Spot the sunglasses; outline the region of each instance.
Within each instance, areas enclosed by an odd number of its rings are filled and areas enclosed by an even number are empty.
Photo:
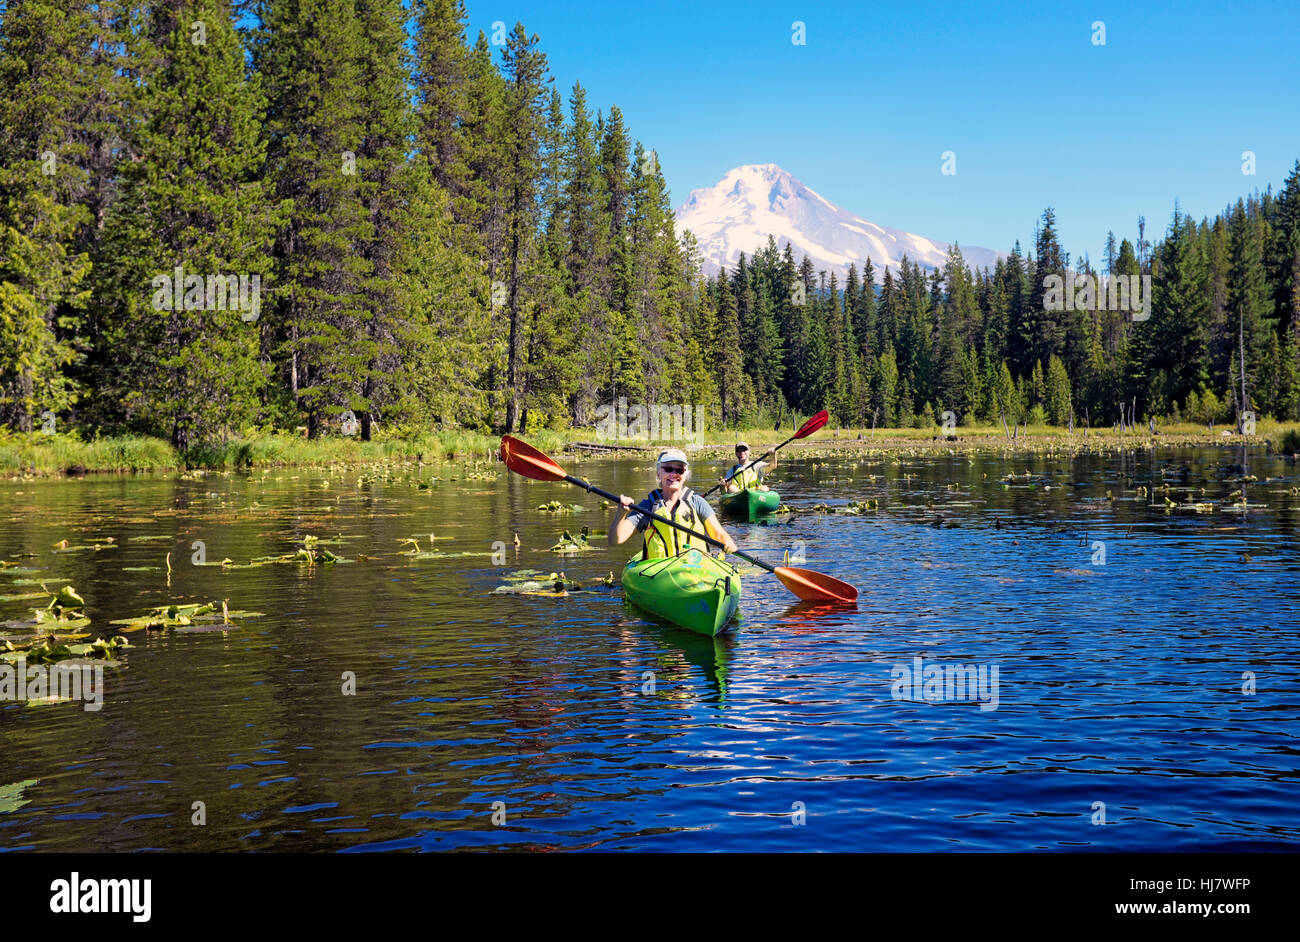
[[[666,473],[682,475],[686,472],[686,468],[682,466],[661,466],[661,470]]]

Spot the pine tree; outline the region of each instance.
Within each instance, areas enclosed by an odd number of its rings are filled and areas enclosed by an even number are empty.
[[[1242,404],[1242,409],[1263,408],[1271,401],[1268,393],[1270,366],[1270,338],[1275,336],[1271,314],[1272,303],[1263,265],[1263,246],[1265,239],[1262,220],[1248,213],[1242,201],[1238,201],[1229,226],[1230,269],[1227,281],[1229,329],[1245,348],[1247,401]],[[1261,386],[1266,398],[1255,403],[1252,391]]]
[[[944,410],[968,409],[966,349],[968,345],[968,334],[973,341],[978,327],[978,310],[969,270],[965,264],[959,248],[955,244],[950,247],[947,261],[943,271],[946,293],[941,303],[941,313],[935,352],[936,367],[934,397]]]
[[[681,359],[687,368],[684,392],[696,413],[711,416],[720,413],[720,401],[711,357],[715,347],[717,335],[717,318],[710,291],[700,273],[701,267],[698,246],[692,234],[687,231],[682,241],[682,266],[679,287],[686,337]]]
[[[1266,266],[1274,297],[1274,309],[1279,320],[1278,329],[1285,334],[1300,316],[1300,160],[1297,160],[1272,207],[1272,212],[1263,214],[1272,233],[1266,257]]]
[[[413,78],[418,106],[417,145],[431,172],[433,181],[454,200],[466,200],[470,187],[470,171],[465,161],[468,131],[466,121],[472,107],[469,97],[469,52],[465,44],[466,13],[463,0],[414,0],[416,15],[416,36]]]
[[[950,408],[962,419],[973,420],[985,411],[985,389],[979,356],[973,346],[968,346],[964,352],[962,364],[962,399],[951,404]]]
[[[880,354],[876,371],[876,380],[872,401],[873,412],[879,414],[879,425],[890,428],[898,426],[899,388],[899,373],[896,356],[892,343],[887,342]],[[886,269],[886,281],[890,270]]]
[[[733,425],[744,412],[745,386],[739,334],[738,311],[735,298],[723,268],[716,280],[718,332],[714,355],[715,373],[720,400],[723,426]]]
[[[1014,424],[1020,422],[1021,414],[1018,392],[1008,365],[1006,361],[1002,361],[998,370],[996,378],[991,391],[991,410],[1002,422]]]
[[[507,432],[519,431],[523,386],[522,362],[528,340],[524,333],[527,298],[523,292],[527,269],[532,260],[532,243],[536,219],[536,201],[544,126],[545,84],[548,69],[546,55],[537,49],[538,36],[527,34],[522,24],[517,22],[507,41],[502,68],[506,84],[505,107],[505,178],[507,192],[505,273],[506,311],[509,327],[505,384],[505,428]]]
[[[401,361],[394,314],[399,286],[396,268],[405,243],[423,237],[409,211],[413,197],[415,166],[405,157],[417,123],[407,84],[409,69],[406,51],[405,15],[400,0],[356,0],[356,13],[362,38],[358,96],[362,109],[365,132],[355,159],[361,199],[367,215],[368,230],[357,251],[367,263],[368,274],[362,284],[364,343],[356,345],[358,383],[349,403],[359,421],[361,440],[371,440],[373,423],[400,394],[389,382]]]
[[[1003,270],[1004,290],[1007,306],[1007,332],[1005,346],[1005,357],[1014,375],[1027,375],[1036,359],[1036,340],[1039,318],[1035,305],[1041,306],[1041,296],[1033,280],[1032,260],[1024,258],[1017,240]]]
[[[607,246],[612,234],[607,215],[606,179],[601,172],[599,146],[586,102],[586,94],[580,83],[575,83],[570,99],[570,120],[563,155],[563,212],[568,242],[566,252],[573,290],[597,289],[601,271],[607,264]]]
[[[430,180],[426,162],[414,161],[409,182],[412,201],[405,221],[410,234],[395,261],[393,340],[398,355],[389,388],[395,397],[388,408],[393,424],[413,429],[435,426],[478,425],[486,412],[485,396],[477,381],[488,362],[488,313],[490,309],[490,285],[485,268],[458,249],[454,216],[448,195]]]
[[[1221,216],[1215,219],[1206,250],[1210,288],[1210,298],[1208,332],[1208,370],[1211,388],[1223,386],[1226,382],[1229,361],[1237,343],[1237,325],[1229,314],[1229,282],[1232,264],[1228,220]]]
[[[363,40],[353,0],[265,0],[259,14],[263,26],[254,49],[254,61],[269,93],[265,129],[269,178],[279,199],[291,202],[290,216],[277,238],[275,253],[276,283],[264,329],[265,345],[277,364],[284,421],[295,425],[302,415],[311,438],[324,432],[327,420],[343,415],[351,406],[373,352],[365,324],[371,304],[363,292],[374,267],[360,252],[360,245],[374,236],[356,158],[365,136],[363,103],[356,92],[362,80]]]
[[[102,11],[46,0],[10,1],[0,22],[0,83],[6,91],[0,102],[0,422],[30,432],[34,419],[64,413],[77,401],[78,385],[71,377],[84,345],[77,337],[87,298],[83,283],[89,271],[88,250],[96,211],[93,139],[98,118],[96,102],[101,92],[117,84],[111,68],[105,68],[97,44],[95,15]]]
[[[481,30],[475,44],[466,57],[465,104],[460,124],[467,181],[463,188],[463,195],[452,194],[455,219],[476,234],[494,292],[499,296],[504,286],[508,186],[506,176],[507,117],[505,80],[493,64],[491,46]],[[504,372],[505,332],[504,328],[495,330],[494,343],[496,351],[489,368],[495,373],[486,380],[490,389],[499,391]],[[504,307],[504,301],[493,301],[495,309]]]
[[[264,154],[258,119],[264,101],[256,82],[246,79],[244,50],[222,5],[215,0],[192,0],[154,22],[160,42],[157,69],[151,72],[142,93],[145,118],[132,139],[132,150],[142,157],[123,168],[122,195],[108,216],[95,280],[97,301],[104,314],[97,378],[97,417],[105,421],[127,420],[149,433],[165,435],[181,450],[239,429],[255,416],[266,372],[258,357],[262,285],[270,275],[267,254],[277,217],[261,177]]]
[[[1072,401],[1070,377],[1062,360],[1054,354],[1049,360],[1046,382],[1045,403],[1048,421],[1054,425],[1063,426],[1067,424],[1072,413]]]
[[[1148,412],[1163,415],[1175,401],[1184,400],[1187,392],[1202,388],[1208,379],[1205,362],[1208,345],[1209,286],[1208,271],[1196,226],[1190,217],[1183,216],[1176,206],[1168,236],[1153,261],[1153,293],[1147,362],[1149,370],[1143,404]]]
[[[593,362],[599,367],[584,377],[584,383],[596,378],[607,390],[611,400],[621,395],[644,394],[645,378],[642,372],[642,351],[637,343],[637,328],[633,313],[634,258],[628,235],[629,218],[632,206],[633,174],[631,147],[619,109],[615,105],[606,121],[598,120],[594,136],[600,140],[599,163],[604,201],[602,218],[607,230],[608,258],[600,281],[599,302],[586,333]]]
[[[783,348],[780,332],[775,313],[775,306],[767,284],[762,284],[755,298],[752,338],[753,362],[753,374],[759,406],[763,408],[773,408],[777,406],[784,375]]]
[[[1045,283],[1049,276],[1056,276],[1062,279],[1068,292],[1073,293],[1073,283],[1069,281],[1069,255],[1061,249],[1056,232],[1054,210],[1049,206],[1042,215],[1042,224],[1036,231],[1034,288],[1030,301],[1032,308],[1031,322],[1035,325],[1032,338],[1032,357],[1035,362],[1047,359],[1050,355],[1063,352],[1070,312],[1050,310],[1046,302],[1049,289]]]

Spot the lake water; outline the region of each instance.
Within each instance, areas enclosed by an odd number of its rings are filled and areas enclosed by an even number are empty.
[[[746,568],[741,623],[717,641],[647,620],[623,602],[618,583],[553,598],[492,593],[515,570],[532,568],[590,582],[618,570],[632,545],[563,557],[547,551],[564,528],[605,528],[608,512],[578,488],[519,479],[497,464],[167,477],[96,477],[78,481],[0,482],[0,557],[18,564],[0,574],[0,596],[75,585],[99,635],[121,630],[106,623],[169,603],[228,599],[230,609],[266,613],[196,630],[138,631],[105,678],[102,710],[86,712],[80,703],[0,703],[0,851],[302,851],[516,849],[843,851],[1295,850],[1299,844],[1300,682],[1297,466],[1281,459],[1226,449],[1142,450],[1110,455],[872,454],[784,459],[772,483],[795,509],[879,499],[861,515],[795,512],[769,525],[727,524],[740,546],[776,564],[788,550],[862,590],[855,609],[809,611],[768,574]],[[607,488],[641,497],[653,483],[646,459],[573,463],[570,469]],[[192,564],[200,540],[208,563],[292,553],[312,534],[350,563],[224,568]],[[928,689],[924,668],[964,666],[985,682],[972,691]],[[1214,502],[1208,512],[1165,511],[1165,492],[1139,496],[1168,483],[1170,499]],[[0,621],[28,619],[39,599],[0,601]],[[563,517],[536,510],[553,499],[587,508]],[[1247,473],[1247,508],[1228,508]],[[71,549],[112,538],[115,549]]]

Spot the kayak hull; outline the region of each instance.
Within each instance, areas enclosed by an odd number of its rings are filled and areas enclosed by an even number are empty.
[[[762,515],[775,513],[780,505],[780,498],[776,491],[751,488],[723,496],[720,502],[721,510],[730,516],[749,521]]]
[[[626,599],[642,610],[702,635],[715,636],[724,631],[737,612],[741,593],[740,573],[726,562],[693,549],[675,557],[642,560],[639,556],[627,562],[621,579]]]

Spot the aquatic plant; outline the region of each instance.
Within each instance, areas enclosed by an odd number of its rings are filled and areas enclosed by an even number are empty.
[[[131,618],[112,620],[110,624],[127,626],[127,630],[159,630],[185,627],[201,623],[234,627],[231,620],[244,618],[261,617],[264,613],[229,609],[227,600],[215,600],[207,603],[167,604],[150,609],[146,614]]]

